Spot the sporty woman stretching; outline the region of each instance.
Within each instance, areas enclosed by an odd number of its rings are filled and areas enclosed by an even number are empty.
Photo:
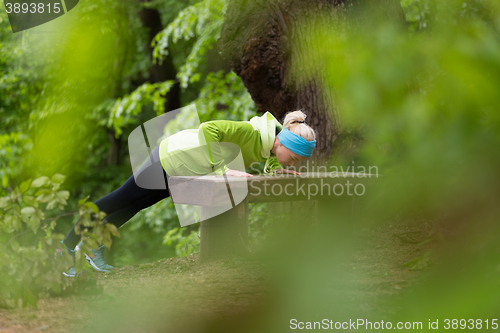
[[[304,123],[306,116],[301,110],[287,113],[282,126],[269,111],[261,116],[254,117],[249,121],[236,121],[218,120],[202,123],[198,129],[194,129],[181,131],[163,140],[160,144],[151,154],[151,160],[161,162],[165,180],[167,176],[200,175],[207,174],[207,167],[202,166],[208,164],[211,172],[220,175],[251,177],[252,175],[245,172],[229,169],[222,158],[216,158],[210,149],[210,143],[215,142],[224,142],[236,144],[241,151],[245,168],[251,167],[252,163],[265,161],[264,174],[277,173],[299,174],[297,172],[281,168],[283,164],[293,166],[296,162],[304,160],[312,155],[316,142],[316,135],[313,129]],[[100,210],[106,213],[105,222],[114,224],[118,229],[137,213],[142,210],[170,196],[168,188],[160,190],[140,188],[137,184],[141,184],[141,177],[146,177],[155,165],[145,164],[118,189],[94,202]],[[107,272],[114,268],[105,262],[104,251],[102,244],[98,250],[94,250],[92,255],[85,254],[88,263],[96,270],[102,272]],[[62,242],[73,259],[79,248],[78,244],[80,237],[75,234],[75,224]],[[194,153],[196,146],[208,147],[209,154]],[[69,277],[75,277],[75,268],[71,267],[69,271],[62,273]]]

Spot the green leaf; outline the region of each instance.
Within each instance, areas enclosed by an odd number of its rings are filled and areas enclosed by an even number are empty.
[[[53,200],[54,196],[51,192],[50,194],[44,194],[40,195],[35,199],[38,201],[43,203],[47,203],[52,200]]]
[[[2,185],[5,189],[8,186],[9,180],[7,176],[5,175],[3,175],[2,178]]]
[[[3,217],[3,230],[7,233],[12,233],[14,230],[12,226],[12,215],[8,214]]]
[[[31,179],[28,180],[23,182],[22,182],[19,188],[21,193],[25,193],[30,187],[31,183]]]
[[[78,202],[78,206],[82,206],[90,196],[86,196],[85,198],[79,200]]]
[[[108,215],[105,212],[101,211],[97,213],[96,214],[95,216],[96,220],[101,221]]]
[[[98,240],[102,239],[104,236],[104,231],[103,233],[104,229],[103,226],[100,226],[94,229],[95,235],[93,236],[96,236]]]
[[[90,238],[91,234],[88,234],[89,237],[84,239],[83,242],[82,246],[82,250],[87,251],[91,250],[92,249],[98,249],[99,247],[97,242],[94,238],[96,237]]]
[[[64,182],[66,178],[67,177],[61,174],[55,174],[52,178],[51,180],[53,183],[60,184]]]
[[[23,214],[21,217],[22,221],[26,223],[27,224],[29,224],[30,220],[30,216],[26,215]]]
[[[25,286],[23,291],[23,295],[22,299],[23,303],[23,308],[24,308],[28,305],[30,305],[37,309],[37,298],[36,296],[32,294],[31,290],[27,287]]]
[[[36,234],[37,231],[40,225],[41,220],[36,216],[32,216],[28,222],[27,223],[35,234]]]
[[[19,243],[15,240],[11,240],[11,241],[10,245],[12,249],[15,253],[19,253],[20,252],[20,248]]]
[[[50,193],[52,192],[48,189],[44,188],[45,189],[40,189],[36,191],[35,196],[40,196],[38,195]]]
[[[81,226],[88,227],[93,227],[95,226],[95,222],[91,220],[88,214],[82,215],[82,218],[80,220],[80,222]]]
[[[110,235],[107,235],[103,240],[102,244],[107,248],[109,249],[111,247],[112,243],[112,241]]]
[[[30,196],[23,196],[23,199],[25,203],[31,206],[38,207],[38,203],[35,198],[36,197]]]
[[[90,202],[86,202],[85,205],[85,207],[89,208],[95,213],[99,212],[99,208],[94,203]]]
[[[101,236],[92,233],[87,235],[88,238],[97,242],[99,241],[100,237]],[[98,230],[102,230],[102,228],[100,227],[95,228]],[[96,249],[98,248],[96,247],[95,247]],[[97,244],[96,242],[95,244]]]
[[[56,193],[57,202],[62,206],[67,204],[67,201],[66,201],[69,197],[70,194],[69,191],[60,191]]]
[[[57,200],[53,200],[51,201],[47,204],[46,209],[49,210],[54,208],[57,207],[58,203],[58,201]]]
[[[36,214],[38,217],[38,218],[42,220],[45,219],[45,215],[43,211],[40,209],[38,209],[36,213]]]
[[[11,198],[9,197],[1,197],[0,200],[0,208],[4,208],[8,206],[11,202]]]
[[[21,228],[22,224],[22,222],[19,216],[15,215],[13,216],[12,217],[12,221],[11,219],[12,226],[15,230],[19,230]]]
[[[55,282],[54,281],[51,285],[51,288],[54,292],[59,293],[61,292],[61,285],[59,283]]]
[[[70,192],[65,190],[61,191],[58,191],[56,195],[60,198],[65,200],[69,200],[68,199],[70,195]]]
[[[117,236],[118,237],[120,236],[119,233],[118,229],[114,224],[110,223],[105,223],[104,225],[109,231],[113,236]]]
[[[44,176],[39,178],[38,178],[33,181],[31,185],[31,186],[36,187],[40,187],[45,186],[49,184],[50,180],[48,177]]]
[[[26,207],[21,210],[21,214],[23,214],[29,216],[35,215],[36,211],[37,210],[33,207]]]

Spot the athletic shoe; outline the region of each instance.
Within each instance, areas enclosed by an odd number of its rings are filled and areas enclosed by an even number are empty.
[[[75,263],[75,254],[76,250],[73,250],[68,247],[64,244],[64,241],[61,241],[61,244],[63,244],[67,251],[70,255],[71,256],[73,261],[73,266]],[[63,256],[62,250],[58,248],[55,253],[55,259],[56,259]]]
[[[69,272],[63,272],[63,275],[67,277],[72,277],[72,278],[76,276],[76,274],[75,267],[71,267],[68,271]],[[81,272],[80,273],[81,275]]]
[[[92,248],[92,255],[88,255],[87,253],[84,253],[87,263],[94,269],[99,272],[104,272],[106,273],[115,268],[106,263],[104,253],[105,248],[102,244],[98,250]],[[68,277],[73,277],[77,274],[74,267],[75,263],[75,253],[80,250],[81,242],[76,246],[74,250],[72,250],[68,247],[62,242],[66,248],[66,249],[71,256],[73,260],[73,267],[70,268],[68,272],[63,272],[64,275]],[[56,251],[55,257],[62,256],[62,250],[58,249]]]
[[[105,248],[103,245],[99,246],[99,250],[93,249],[92,250],[92,255],[88,255],[86,252],[85,255],[87,261],[93,269],[99,272],[108,272],[115,268],[114,267],[107,264],[105,260],[105,257],[104,252]]]
[[[75,266],[74,268],[75,262],[75,253],[79,250],[78,246],[73,250],[66,246],[62,240],[61,243],[62,244],[63,244],[70,255],[72,259],[73,263],[73,267],[70,268],[68,272],[63,272],[63,275],[67,277],[75,277],[76,275]],[[62,250],[60,249],[56,249],[55,258],[62,257],[63,255]],[[70,264],[66,262],[66,264],[68,264],[69,265]]]

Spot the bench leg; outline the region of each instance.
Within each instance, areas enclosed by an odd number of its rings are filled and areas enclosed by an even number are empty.
[[[220,259],[239,257],[248,254],[248,215],[249,207],[247,199],[243,201],[235,207],[221,214],[201,222],[200,231],[201,236],[200,245],[200,261],[205,262]],[[210,212],[210,207],[201,207],[201,213],[203,215]]]

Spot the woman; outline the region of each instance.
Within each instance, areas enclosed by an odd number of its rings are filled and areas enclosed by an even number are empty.
[[[282,165],[293,166],[296,162],[304,160],[312,155],[316,143],[314,130],[304,123],[306,116],[301,110],[287,113],[283,126],[268,112],[261,116],[254,117],[249,121],[233,121],[219,120],[202,123],[198,129],[181,131],[163,140],[151,155],[151,160],[161,164],[165,179],[170,176],[214,174],[231,176],[252,177],[252,175],[242,171],[229,169],[225,164],[224,151],[217,152],[212,143],[231,143],[239,146],[246,169],[254,163],[266,161],[263,173],[277,173],[300,174],[291,170],[283,169]],[[149,163],[144,165],[118,189],[95,202],[99,209],[107,214],[104,222],[112,223],[118,228],[140,211],[170,196],[168,189],[147,189],[136,185],[148,183],[144,181],[158,165]],[[104,256],[104,247],[100,246],[99,250],[94,250],[92,255],[85,254],[88,263],[96,270],[102,272],[109,272],[113,267],[106,264]],[[75,234],[76,223],[62,242],[74,260],[75,253],[79,248],[77,244],[81,238]],[[69,271],[62,274],[70,277],[75,277],[75,270],[73,266]]]

